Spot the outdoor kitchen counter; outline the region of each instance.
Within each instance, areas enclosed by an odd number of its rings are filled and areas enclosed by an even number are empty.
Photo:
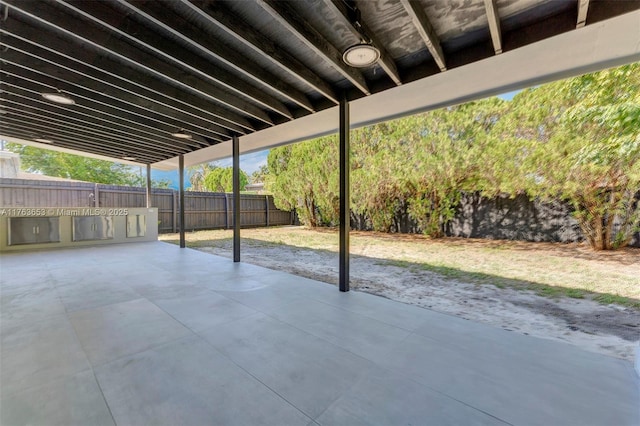
[[[156,241],[158,234],[158,208],[74,207],[70,208],[56,207],[16,207],[6,208],[0,207],[0,252],[21,250],[44,249],[88,245],[97,245],[133,242]]]

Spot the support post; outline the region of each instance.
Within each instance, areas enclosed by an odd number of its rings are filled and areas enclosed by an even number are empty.
[[[269,227],[269,207],[270,205],[269,200],[269,196],[267,195],[265,195],[265,226],[268,227]]]
[[[146,166],[146,207],[148,208],[152,207],[152,193],[151,172],[151,165],[149,162]]]
[[[185,215],[184,182],[184,158],[183,154],[179,154],[179,211],[180,247],[183,248],[186,246],[185,239]]]
[[[340,178],[340,217],[339,240],[339,291],[344,292],[349,291],[349,242],[350,220],[350,151],[349,130],[350,126],[349,105],[346,97],[346,93],[343,93],[340,100],[339,111],[339,141],[340,145],[339,150]]]
[[[225,229],[230,229],[232,228],[230,216],[232,214],[230,209],[229,202],[229,196],[226,192],[225,195]]]
[[[233,161],[233,256],[234,262],[240,262],[240,193],[239,189],[240,185],[240,177],[239,170],[240,172],[239,157],[239,137],[234,135],[232,139]]]
[[[99,191],[99,184],[97,183],[95,184],[94,185],[94,204],[97,209],[99,206],[99,196],[100,198]]]

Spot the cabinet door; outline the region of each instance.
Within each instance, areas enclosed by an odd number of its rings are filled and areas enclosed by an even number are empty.
[[[77,217],[73,217],[73,241],[102,240],[109,239],[113,239],[113,228],[112,217],[108,216],[79,216]]]
[[[38,243],[60,242],[59,217],[50,217],[48,218],[39,218],[40,222],[37,227],[38,235]]]
[[[140,237],[145,236],[146,232],[146,215],[127,215],[127,238]]]
[[[94,216],[76,216],[78,217],[73,217],[72,236],[73,241],[79,241],[90,240],[94,239]]]
[[[113,239],[114,235],[113,224],[113,220],[111,216],[94,216],[94,239],[103,240],[109,239]]]
[[[40,217],[36,218],[28,217],[20,218],[9,218],[9,222],[8,245],[30,244],[56,242],[60,242],[59,222],[59,218],[55,217]]]

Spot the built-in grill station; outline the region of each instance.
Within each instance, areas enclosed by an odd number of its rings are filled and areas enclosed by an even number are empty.
[[[158,213],[157,208],[36,208],[22,207],[18,208],[0,208],[0,251],[24,250],[34,248],[48,248],[145,241],[157,241],[157,227]]]

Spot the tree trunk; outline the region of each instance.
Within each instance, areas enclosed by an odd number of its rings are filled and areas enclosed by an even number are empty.
[[[593,244],[592,246],[594,250],[604,250],[606,247],[606,243],[605,239],[606,237],[604,234],[603,219],[600,215],[596,215],[592,220],[593,224]]]

